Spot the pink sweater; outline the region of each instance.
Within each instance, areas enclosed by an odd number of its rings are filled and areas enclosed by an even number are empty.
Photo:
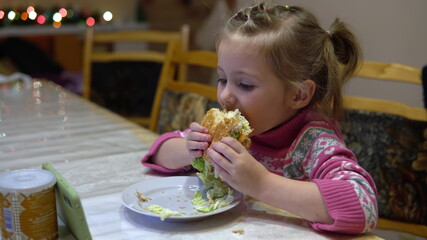
[[[369,232],[373,230],[376,224],[378,216],[377,205],[377,192],[374,182],[368,172],[358,165],[355,155],[346,147],[338,127],[330,121],[320,115],[309,110],[305,110],[286,123],[265,133],[251,137],[252,143],[249,152],[270,171],[288,178],[305,181],[311,181],[317,184],[325,202],[329,213],[334,220],[333,224],[310,223],[315,230],[355,234]],[[149,152],[142,160],[142,165],[167,173],[171,173],[190,169],[190,167],[183,169],[172,170],[150,163],[150,157],[156,152],[163,142],[170,138],[185,137],[188,130],[163,134],[152,146]]]

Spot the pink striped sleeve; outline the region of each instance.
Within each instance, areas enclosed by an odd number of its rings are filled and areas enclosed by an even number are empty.
[[[310,223],[314,229],[319,230],[352,234],[358,234],[364,232],[366,222],[365,219],[365,214],[359,202],[359,198],[355,192],[353,186],[347,181],[324,179],[316,179],[312,181],[315,182],[319,188],[321,192],[329,213],[334,220],[333,224]]]
[[[307,130],[302,132],[298,138],[300,143],[296,145],[295,149],[299,150],[303,149],[308,153],[301,154],[303,159],[301,165],[302,169],[312,182],[316,183],[321,193],[329,214],[335,221],[331,224],[325,224],[313,222],[309,224],[315,229],[322,231],[327,231],[350,234],[357,234],[371,232],[374,228],[378,219],[377,196],[377,192],[374,181],[367,171],[359,165],[353,152],[346,147],[344,142],[340,136],[339,130],[332,131],[331,127],[321,122],[314,122],[307,126]],[[305,142],[310,142],[311,144],[304,145]],[[310,149],[308,150],[302,148],[306,146]]]
[[[351,234],[356,234],[370,232],[374,229],[378,218],[377,201],[377,191],[373,180],[369,174],[363,168],[359,166],[354,158],[353,153],[344,147],[338,144],[336,145],[330,145],[320,152],[317,156],[318,161],[312,167],[311,177],[312,181],[316,183],[321,193],[329,213],[334,220],[334,223],[329,225],[311,222],[313,229]]]
[[[153,143],[148,152],[143,158],[141,161],[142,165],[160,172],[167,173],[175,173],[184,171],[188,171],[191,167],[192,166],[183,167],[185,168],[175,169],[169,169],[159,165],[152,163],[151,158],[158,150],[163,143],[169,139],[174,138],[184,138],[188,130],[184,130],[186,131],[178,131],[170,132],[163,134]]]

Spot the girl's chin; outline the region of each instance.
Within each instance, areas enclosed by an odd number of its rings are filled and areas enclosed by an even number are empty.
[[[249,136],[251,137],[252,136],[258,135],[263,133],[269,130],[261,130],[261,131],[258,129],[252,126],[250,126],[254,129],[253,130]]]

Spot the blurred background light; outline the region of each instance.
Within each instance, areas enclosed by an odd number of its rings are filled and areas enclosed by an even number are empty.
[[[95,22],[95,19],[92,17],[90,17],[86,19],[86,22],[87,26],[94,26]]]
[[[103,18],[104,20],[108,22],[112,20],[113,16],[113,15],[110,11],[106,11],[105,13],[104,11]]]
[[[36,19],[37,15],[38,14],[34,11],[32,11],[28,13],[29,17],[29,19],[34,20]]]
[[[8,15],[8,19],[12,21],[13,21],[16,16],[16,13],[13,11],[9,11]]]
[[[67,15],[67,10],[65,8],[61,8],[58,12],[62,17],[63,18],[65,18]]]
[[[20,18],[22,19],[20,20],[26,21],[28,18],[28,13],[26,12],[22,12]]]
[[[46,20],[46,19],[43,15],[39,15],[37,18],[37,23],[42,24],[44,24]]]
[[[55,12],[57,13],[54,13],[53,18],[52,18],[54,22],[61,22],[62,18],[61,14],[59,12]]]
[[[61,22],[57,22],[55,20],[52,24],[54,28],[60,28],[61,26]]]
[[[28,6],[26,11],[29,15],[30,13],[31,12],[35,11],[35,8],[32,6]]]

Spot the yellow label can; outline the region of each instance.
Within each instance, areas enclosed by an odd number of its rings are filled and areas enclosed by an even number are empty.
[[[0,174],[0,223],[2,239],[21,240],[27,239],[42,240],[58,239],[58,231],[55,194],[55,187],[56,179],[53,173],[46,170],[32,169],[23,169],[19,170],[11,171]]]

